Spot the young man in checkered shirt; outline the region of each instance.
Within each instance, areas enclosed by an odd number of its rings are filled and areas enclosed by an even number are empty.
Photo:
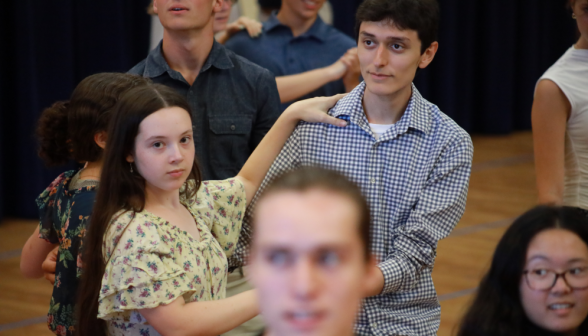
[[[365,0],[357,11],[358,56],[364,81],[345,97],[330,111],[331,115],[348,121],[348,127],[338,128],[330,125],[301,123],[286,144],[270,170],[262,187],[283,172],[301,166],[321,166],[339,171],[359,185],[370,206],[372,217],[372,253],[378,257],[377,273],[378,277],[356,320],[355,331],[356,335],[436,335],[440,321],[440,308],[431,275],[435,259],[437,242],[449,234],[462,216],[465,206],[473,152],[473,147],[469,135],[437,107],[423,98],[412,83],[417,69],[426,67],[432,62],[438,47],[437,36],[439,9],[436,0]],[[251,230],[246,219],[233,265],[237,265],[246,259]],[[255,198],[248,209],[248,215],[255,205]]]

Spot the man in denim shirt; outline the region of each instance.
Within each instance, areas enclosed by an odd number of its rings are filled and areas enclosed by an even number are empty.
[[[225,44],[227,48],[255,63],[271,71],[274,75],[279,77],[305,73],[313,70],[326,68],[336,62],[350,50],[356,48],[356,42],[348,36],[322,21],[318,14],[326,0],[283,0],[281,8],[277,15],[273,14],[263,25],[262,35],[254,38],[250,37],[246,31],[238,33],[229,39]],[[319,96],[329,96],[339,93],[350,92],[359,82],[359,69],[356,55],[354,60],[343,77],[329,78],[328,75],[311,79],[303,79],[297,86],[309,86],[319,82],[325,83],[322,87],[290,101],[282,99],[282,111],[295,100]],[[284,90],[278,77],[278,87],[280,95],[284,96]],[[356,54],[356,50],[350,51]]]
[[[153,82],[163,84],[175,89],[186,97],[192,109],[196,154],[201,166],[204,179],[225,179],[236,175],[249,156],[281,113],[279,107],[279,97],[274,77],[269,71],[254,64],[226,49],[214,40],[213,27],[214,13],[220,11],[224,0],[188,0],[182,1],[154,0],[154,9],[164,28],[164,36],[162,42],[142,61],[128,72],[150,78]]]

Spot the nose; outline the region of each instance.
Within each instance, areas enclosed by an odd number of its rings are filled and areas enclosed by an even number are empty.
[[[297,299],[308,300],[316,297],[319,290],[319,280],[320,282],[318,271],[314,266],[311,260],[302,257],[297,263],[294,269],[294,274],[291,278],[295,296]]]
[[[376,67],[383,67],[387,65],[388,63],[388,59],[387,57],[388,51],[385,44],[380,44],[376,50],[376,54],[374,58],[374,62],[373,62]]]
[[[551,290],[552,293],[556,294],[567,293],[571,291],[572,289],[568,284],[564,278],[563,276],[559,276],[556,280],[555,284],[554,285]]]
[[[169,157],[169,159],[170,163],[175,164],[182,162],[184,159],[184,154],[182,149],[179,144],[175,144],[173,145],[168,147]]]

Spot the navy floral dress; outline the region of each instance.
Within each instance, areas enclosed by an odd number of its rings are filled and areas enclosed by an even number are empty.
[[[77,172],[72,170],[62,174],[40,194],[36,201],[39,208],[40,222],[40,238],[54,244],[59,244],[57,260],[55,282],[48,315],[48,327],[57,335],[73,335],[75,323],[74,317],[77,287],[81,274],[81,256],[80,251],[87,224],[91,215],[96,192],[96,186],[86,186],[78,189],[70,190],[69,185]]]

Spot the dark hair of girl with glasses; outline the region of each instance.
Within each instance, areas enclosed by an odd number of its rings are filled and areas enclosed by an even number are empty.
[[[458,336],[497,336],[588,335],[588,224],[588,220],[577,208],[567,207],[537,206],[519,217],[506,232],[498,244],[493,257],[490,269],[483,279],[471,306],[465,315],[459,328]]]

